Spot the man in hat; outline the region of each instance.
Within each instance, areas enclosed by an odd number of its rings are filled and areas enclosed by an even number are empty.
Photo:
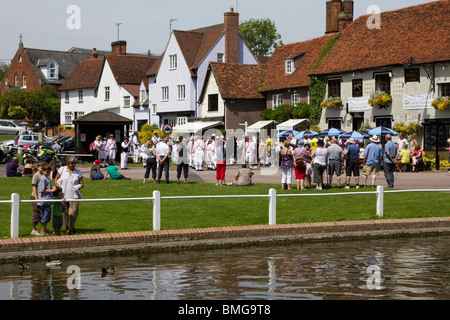
[[[154,146],[157,146],[160,141],[161,141],[161,137],[159,135],[158,131],[154,131],[154,135],[151,140],[152,140]]]
[[[346,141],[347,147],[345,151],[346,163],[346,185],[345,189],[349,189],[349,186],[352,174],[353,174],[356,184],[356,188],[359,188],[359,178],[360,174],[359,169],[359,163],[360,149],[358,145],[352,137]]]
[[[121,168],[122,170],[126,170],[131,146],[131,142],[129,141],[127,135],[126,137],[125,135],[124,140],[121,145],[122,149],[121,158]]]
[[[380,166],[382,161],[383,154],[383,150],[380,144],[379,138],[375,135],[370,138],[371,143],[367,146],[364,152],[364,165],[363,169],[364,179],[364,187],[365,187],[369,176],[371,176],[372,188],[375,188],[375,182],[380,170]]]
[[[161,183],[162,174],[163,169],[165,172],[165,178],[166,184],[169,184],[169,160],[170,148],[167,144],[168,140],[169,139],[165,138],[157,145],[156,150],[156,157],[158,162],[159,162],[157,179],[157,183]]]
[[[331,187],[333,176],[336,173],[337,179],[338,188],[341,188],[340,181],[341,172],[343,163],[344,156],[344,152],[342,148],[338,144],[338,139],[333,137],[331,146],[327,147],[328,163],[328,167],[329,183]]]
[[[393,188],[394,186],[394,174],[395,162],[394,160],[396,156],[397,152],[397,148],[395,144],[392,140],[392,136],[388,133],[385,138],[387,142],[386,143],[384,147],[383,154],[383,168],[388,186],[388,188]]]
[[[109,162],[114,161],[115,161],[116,155],[117,146],[116,141],[113,134],[111,134],[106,144],[106,148],[105,149],[107,153],[108,160]]]

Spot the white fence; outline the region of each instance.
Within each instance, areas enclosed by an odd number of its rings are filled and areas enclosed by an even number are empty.
[[[321,193],[311,194],[277,194],[276,189],[270,189],[269,194],[263,195],[229,195],[207,196],[184,196],[162,197],[159,191],[153,191],[153,197],[137,198],[98,199],[81,199],[67,200],[71,202],[106,202],[129,201],[153,201],[153,230],[157,231],[161,230],[161,200],[194,199],[209,199],[242,198],[269,198],[269,225],[276,225],[277,211],[277,198],[282,197],[312,197],[335,196],[360,195],[365,195],[372,194],[376,195],[376,215],[383,218],[384,212],[384,193],[428,192],[450,192],[450,189],[429,189],[407,190],[400,190],[384,191],[384,186],[378,186],[376,191],[362,192]],[[0,201],[0,203],[11,203],[11,238],[15,239],[19,237],[19,220],[20,204],[25,203],[33,203],[42,202],[42,200],[20,200],[19,194],[13,193],[10,201]],[[62,200],[45,200],[45,202],[62,202]]]

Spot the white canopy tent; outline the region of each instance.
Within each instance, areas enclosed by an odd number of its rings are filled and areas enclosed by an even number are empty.
[[[213,121],[207,122],[197,121],[195,122],[189,122],[183,125],[173,128],[173,132],[180,133],[192,133],[197,134],[195,133],[201,132],[208,129],[213,128],[222,124],[224,122],[218,121]]]
[[[259,121],[252,125],[248,127],[247,128],[247,133],[260,133],[262,129],[276,122],[272,120],[268,120],[270,121]]]
[[[300,131],[308,129],[310,122],[308,119],[292,119],[278,125],[277,126],[278,133],[283,131],[292,130]]]

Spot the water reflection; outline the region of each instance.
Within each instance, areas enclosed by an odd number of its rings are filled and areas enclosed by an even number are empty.
[[[32,263],[31,270],[19,270],[18,265],[3,266],[0,276],[0,299],[21,300],[27,299],[40,300],[62,300],[67,299],[80,300],[93,299],[100,300],[123,299],[185,300],[220,299],[284,299],[450,299],[449,247],[450,237],[425,238],[304,244],[269,247],[250,247],[243,249],[226,249],[206,251],[195,251],[153,255],[149,252],[142,252],[147,258],[132,256],[65,261],[62,267],[49,269],[43,263]],[[81,270],[80,290],[69,290],[67,286],[67,268],[71,265],[78,265]],[[379,285],[376,289],[369,289],[368,283],[376,283],[376,275],[367,272],[371,266],[376,266],[380,272]],[[114,265],[117,269],[114,275],[101,275],[100,268]]]

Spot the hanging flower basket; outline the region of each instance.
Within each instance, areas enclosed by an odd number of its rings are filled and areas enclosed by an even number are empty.
[[[433,101],[432,102],[431,104],[434,108],[438,110],[443,111],[449,108],[450,106],[450,97],[439,97]]]
[[[390,105],[387,105],[392,102],[392,97],[390,94],[383,92],[378,91],[374,93],[373,93],[368,101],[369,105],[373,107],[377,106],[381,108],[386,108]]]
[[[343,104],[342,99],[339,97],[332,97],[328,98],[321,103],[321,107],[324,108],[329,108],[331,109],[336,108],[340,108]]]
[[[414,122],[407,125],[402,122],[401,123],[397,123],[393,129],[395,131],[399,133],[401,132],[407,135],[412,135],[410,134],[418,135],[422,134],[423,130],[422,126]]]

